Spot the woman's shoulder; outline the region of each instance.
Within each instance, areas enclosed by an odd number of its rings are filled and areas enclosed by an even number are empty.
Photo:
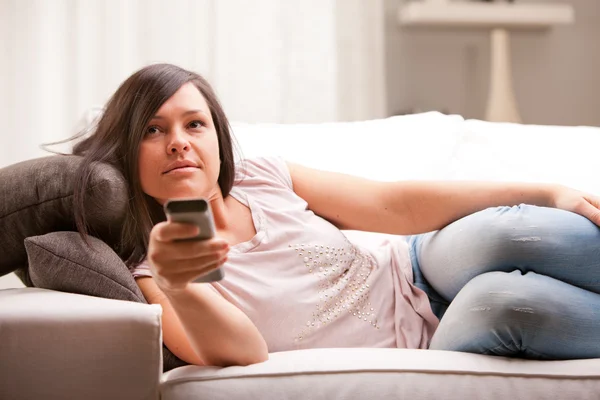
[[[286,162],[281,156],[260,156],[258,157],[246,158],[241,160],[236,163],[236,185],[249,185],[265,184],[275,186],[281,186],[293,190],[291,176]]]

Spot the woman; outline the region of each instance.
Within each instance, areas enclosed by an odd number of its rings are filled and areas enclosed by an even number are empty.
[[[123,172],[131,190],[130,210],[122,230],[122,246],[119,250],[148,301],[163,305],[163,341],[181,359],[197,365],[244,365],[265,361],[269,352],[316,347],[397,347],[441,349],[544,359],[600,357],[600,199],[560,185],[468,182],[377,182],[292,164],[277,158],[257,158],[235,166],[228,121],[210,85],[197,74],[164,63],[144,68],[128,78],[110,99],[94,133],[74,147],[74,154],[84,155],[87,167],[94,161],[110,162]],[[167,221],[161,207],[167,198],[206,197],[212,206],[217,233],[214,239],[200,242],[175,241],[198,234],[195,226]],[[192,280],[222,266],[226,276],[221,282],[192,284]],[[82,207],[75,208],[80,230],[85,232],[85,215]],[[79,188],[86,181],[86,166],[80,173]]]

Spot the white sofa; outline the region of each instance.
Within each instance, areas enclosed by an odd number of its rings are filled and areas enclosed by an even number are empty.
[[[531,361],[443,351],[396,349],[324,349],[273,353],[267,362],[246,367],[223,368],[186,366],[162,374],[160,306],[112,300],[33,288],[0,289],[0,399],[164,399],[364,399],[379,398],[420,400],[429,399],[600,399],[600,359],[561,361]],[[314,167],[345,172],[380,180],[419,179],[482,179],[556,182],[600,194],[600,127],[558,127],[489,123],[434,113],[427,113],[372,121],[307,125],[234,124],[234,131],[245,157],[274,154]]]

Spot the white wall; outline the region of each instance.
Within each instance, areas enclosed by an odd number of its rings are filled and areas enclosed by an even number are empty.
[[[520,2],[553,2],[570,4],[574,7],[576,23],[572,25],[558,26],[548,31],[531,33],[515,32],[511,34],[513,73],[517,101],[524,123],[554,125],[583,125],[600,126],[600,44],[600,0],[516,0]],[[483,119],[488,92],[489,70],[489,37],[484,31],[430,30],[400,29],[397,22],[397,9],[405,0],[385,0],[386,27],[385,31],[386,79],[388,86],[388,113],[393,114],[401,111],[417,109],[426,111],[436,110],[463,115],[468,118]]]
[[[171,62],[202,74],[213,84],[231,121],[293,123],[369,119],[386,116],[386,106],[383,25],[383,0],[190,0],[0,0],[0,168],[19,161],[46,155],[38,145],[69,137],[77,131],[78,123],[90,108],[102,106],[122,81],[137,69],[154,62]],[[17,280],[11,275],[0,279],[0,288],[14,286]]]

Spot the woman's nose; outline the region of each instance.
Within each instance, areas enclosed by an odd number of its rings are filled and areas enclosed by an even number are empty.
[[[176,132],[171,135],[172,138],[168,145],[168,151],[170,154],[174,154],[189,151],[190,146],[188,141],[184,138],[182,134]]]

